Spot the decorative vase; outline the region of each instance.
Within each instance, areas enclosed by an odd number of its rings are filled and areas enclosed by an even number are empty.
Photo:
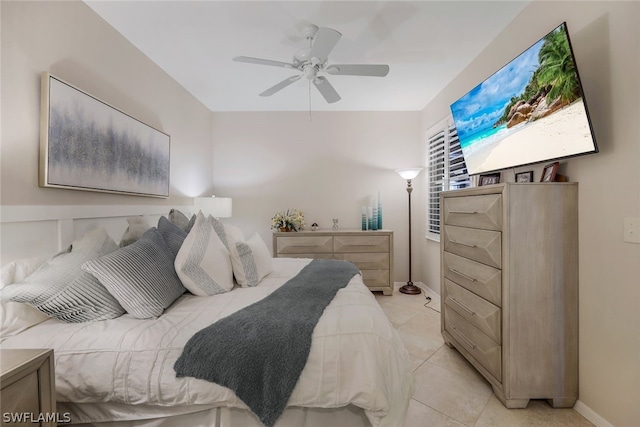
[[[291,230],[290,228],[286,227],[281,227],[278,229],[282,232],[290,232]]]

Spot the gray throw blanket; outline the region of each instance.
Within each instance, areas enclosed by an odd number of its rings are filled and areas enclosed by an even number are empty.
[[[231,389],[258,417],[265,426],[272,427],[283,411],[305,365],[310,351],[313,330],[327,305],[331,302],[338,290],[344,287],[359,270],[353,263],[343,261],[314,259],[294,277],[265,298],[220,320],[196,333],[187,343],[181,355],[174,365],[177,377],[193,377],[216,383]]]

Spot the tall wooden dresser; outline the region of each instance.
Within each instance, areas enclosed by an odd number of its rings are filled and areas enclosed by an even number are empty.
[[[578,183],[507,183],[441,193],[441,262],[442,332],[445,342],[459,351],[491,384],[497,397],[507,408],[525,408],[530,399],[547,399],[553,407],[573,407],[578,395]]]
[[[371,291],[382,291],[384,295],[391,295],[393,291],[393,231],[387,230],[370,231],[348,230],[320,230],[316,231],[278,232],[273,233],[273,257],[338,259],[350,261],[357,265],[361,270],[364,282]]]

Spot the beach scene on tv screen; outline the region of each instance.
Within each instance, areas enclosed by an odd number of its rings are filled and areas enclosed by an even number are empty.
[[[562,24],[452,105],[451,108],[469,174],[475,174],[591,152],[595,149],[581,87],[566,31],[566,26]]]

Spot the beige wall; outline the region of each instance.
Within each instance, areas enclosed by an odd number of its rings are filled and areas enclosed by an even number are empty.
[[[213,151],[214,188],[216,196],[233,196],[234,222],[238,223],[246,233],[258,232],[271,247],[271,218],[276,211],[296,208],[303,210],[308,227],[315,221],[323,228],[331,228],[331,218],[339,218],[340,229],[361,228],[361,206],[380,191],[383,208],[383,226],[395,231],[395,279],[402,282],[408,280],[408,220],[406,182],[393,170],[424,164],[424,148],[419,112],[313,112],[311,122],[307,112],[291,112],[273,113],[260,112],[256,113],[213,113]],[[412,201],[414,247],[424,233],[424,173],[413,182],[416,189]],[[414,268],[413,280],[417,282],[420,278]],[[421,258],[414,254],[414,263],[419,263]]]
[[[638,79],[640,75],[640,2],[533,2],[527,9],[424,109],[421,120],[425,128],[447,115],[450,104],[562,21],[567,22],[592,120],[600,150],[599,154],[567,160],[562,163],[561,172],[580,184],[580,209],[579,214],[580,250],[580,351],[579,401],[610,424],[619,427],[640,426],[640,245],[623,242],[623,218],[640,216],[640,87]],[[432,265],[439,265],[438,244],[426,241],[421,251]],[[438,283],[433,269],[424,277],[428,283]],[[507,171],[508,178],[513,180],[513,171]]]
[[[83,3],[78,1],[44,2],[2,0],[1,5],[1,112],[1,174],[0,195],[2,205],[174,204],[190,204],[194,196],[210,191],[212,182],[211,158],[210,111],[194,98]],[[56,189],[38,187],[39,122],[40,116],[40,75],[41,71],[47,71],[171,136],[171,186],[169,199],[164,199]]]

